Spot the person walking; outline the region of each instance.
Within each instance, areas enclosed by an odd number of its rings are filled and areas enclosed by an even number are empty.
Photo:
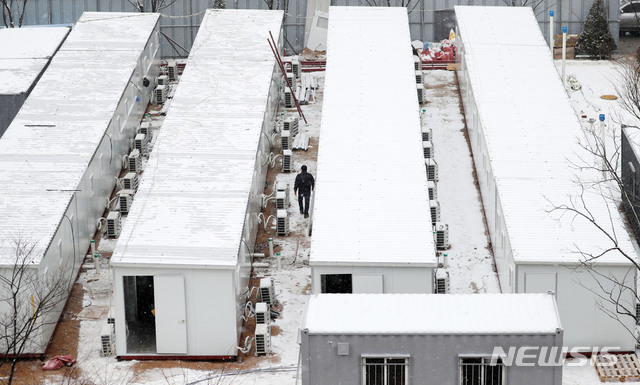
[[[301,171],[296,177],[294,185],[294,194],[297,195],[301,215],[304,214],[304,218],[308,218],[309,204],[311,191],[314,189],[315,183],[314,177],[309,173],[307,172],[307,168],[306,164],[301,166]],[[304,199],[304,205],[302,204]]]

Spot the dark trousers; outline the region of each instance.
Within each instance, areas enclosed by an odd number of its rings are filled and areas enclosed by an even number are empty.
[[[304,195],[300,192],[298,195],[298,200],[300,211],[301,213],[308,214],[309,209],[310,195],[308,194]],[[304,199],[304,207],[303,204],[303,197]]]

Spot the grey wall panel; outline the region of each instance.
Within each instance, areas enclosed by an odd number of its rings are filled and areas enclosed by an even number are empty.
[[[1,138],[7,128],[10,124],[24,102],[27,96],[26,94],[19,94],[17,95],[0,95],[0,136]]]
[[[161,19],[162,43],[162,56],[167,57],[188,56],[185,51],[190,49],[202,19],[204,10],[213,6],[213,0],[178,0],[170,6],[160,11],[164,15]],[[41,24],[67,24],[74,23],[84,11],[134,11],[134,7],[126,0],[28,0],[24,20],[24,25]],[[433,24],[438,22],[437,11],[450,10],[456,5],[475,5],[504,6],[506,0],[405,0],[405,5],[408,1],[412,10],[409,15],[411,38],[425,41],[440,40],[439,29]],[[548,11],[552,8],[555,12],[555,32],[560,35],[562,26],[567,26],[569,34],[580,33],[592,2],[580,0],[544,0],[534,9],[544,36],[548,39],[549,23]],[[284,42],[289,54],[289,42],[298,53],[304,47],[307,0],[274,0],[274,9],[285,9],[284,29],[288,42]],[[266,0],[227,0],[226,8],[241,9],[269,9]],[[619,0],[604,0],[608,4],[610,32],[618,41]],[[332,0],[331,5],[367,6],[367,0]],[[143,0],[147,11],[151,10],[151,0]],[[401,5],[403,0],[391,0],[391,5]],[[369,3],[382,3],[386,4],[386,0],[369,0]]]

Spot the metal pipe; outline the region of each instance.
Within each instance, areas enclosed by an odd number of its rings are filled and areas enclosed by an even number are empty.
[[[550,30],[549,39],[550,49],[552,57],[553,59],[554,51],[554,40],[555,42],[554,35],[554,11],[550,9],[549,13],[550,19]]]
[[[565,77],[566,57],[566,43],[567,31],[567,27],[562,27],[563,34],[562,35],[562,82],[564,88],[565,86]]]

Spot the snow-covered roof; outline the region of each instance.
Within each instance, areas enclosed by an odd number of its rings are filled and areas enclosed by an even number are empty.
[[[0,262],[11,258],[11,239],[22,236],[38,244],[33,256],[41,258],[56,231],[75,192],[84,189],[79,185],[113,117],[118,104],[136,67],[137,62],[159,19],[159,14],[141,13],[98,13],[84,12],[13,121],[0,140],[0,205]],[[102,45],[113,42],[118,40],[119,46],[113,50]]]
[[[326,79],[318,159],[316,193],[314,204],[312,245],[310,264],[359,264],[436,265],[428,196],[427,179],[422,148],[421,131],[413,61],[407,15],[405,8],[347,7],[330,7]]]
[[[283,11],[243,10],[208,10],[203,19],[178,87],[140,183],[136,198],[122,231],[111,260],[113,265],[132,264],[220,266],[236,267],[243,231],[258,149],[274,67],[276,62],[267,40],[270,30],[277,42],[279,38],[283,17]]]
[[[0,80],[0,95],[18,94],[27,92],[60,46],[71,29],[64,27],[51,27],[29,28],[8,28],[0,29]]]
[[[500,334],[554,334],[562,328],[553,295],[547,294],[460,294],[444,295],[422,294],[314,294],[309,299],[304,327],[308,329],[310,334]]]
[[[568,213],[561,219],[560,210],[550,214],[552,207],[570,203],[570,196],[580,195],[582,187],[575,182],[602,180],[602,175],[591,170],[579,170],[577,166],[590,157],[580,145],[579,139],[584,143],[583,129],[565,91],[533,12],[530,7],[500,7],[456,6],[455,11],[469,80],[488,151],[489,168],[496,181],[498,198],[502,206],[505,222],[515,261],[526,263],[572,263],[585,259],[577,250],[593,253],[611,246],[611,242],[594,226]],[[598,185],[587,187],[585,194],[589,211],[605,225],[613,228],[623,249],[633,250],[630,238],[617,209],[600,197]],[[619,252],[609,252],[594,262],[630,264]]]

